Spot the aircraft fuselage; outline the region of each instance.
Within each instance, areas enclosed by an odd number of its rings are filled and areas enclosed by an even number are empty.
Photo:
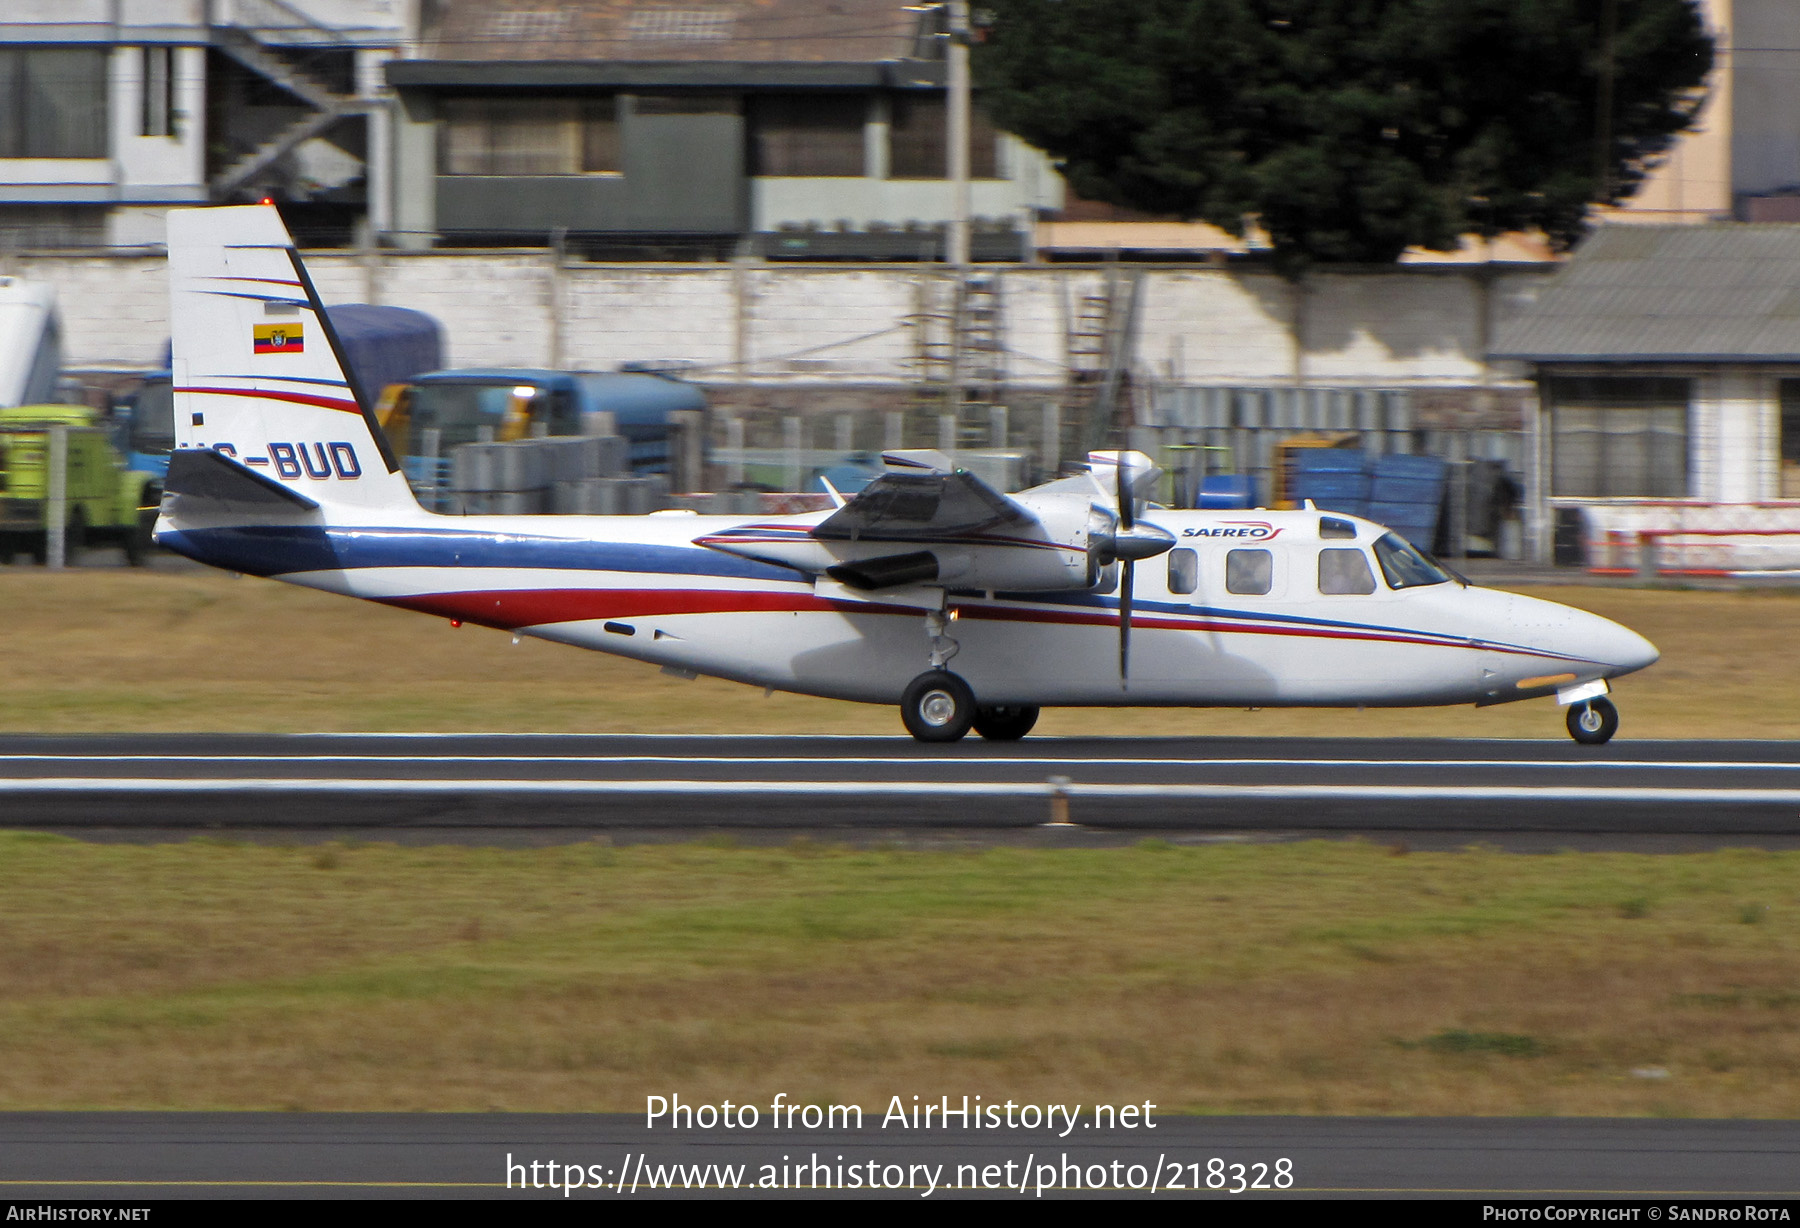
[[[804,528],[818,517],[728,518],[669,513],[643,517],[452,517],[421,512],[365,528],[336,524],[168,522],[158,537],[165,545],[208,564],[648,662],[674,670],[817,696],[892,704],[928,664],[927,616],[940,606],[951,664],[985,705],[1400,706],[1497,703],[1539,696],[1642,669],[1658,656],[1647,640],[1609,620],[1564,605],[1452,581],[1396,587],[1373,547],[1386,531],[1363,520],[1313,511],[1154,511],[1145,514],[1177,540],[1174,550],[1136,565],[1130,681],[1120,678],[1117,573],[1090,590],[1022,592],[909,587],[863,592],[806,572],[696,544],[696,539],[762,526]],[[976,543],[943,552],[1002,549]],[[1338,533],[1320,536],[1326,516]]]

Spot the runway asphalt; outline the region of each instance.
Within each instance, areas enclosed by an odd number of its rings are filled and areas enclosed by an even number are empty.
[[[766,1104],[755,1129],[649,1129],[639,1115],[163,1113],[0,1113],[0,1200],[116,1200],[190,1198],[563,1198],[564,1166],[576,1165],[581,1181],[570,1199],[753,1194],[759,1177],[783,1183],[764,1194],[843,1193],[913,1198],[1150,1194],[1166,1197],[1366,1197],[1731,1200],[1800,1198],[1800,1122],[1623,1119],[1199,1118],[1151,1114],[1154,1128],[1091,1128],[1092,1105],[1079,1107],[1074,1128],[992,1129],[883,1127],[879,1107],[865,1113],[862,1129],[772,1129]]]
[[[1056,739],[926,746],[904,738],[481,734],[433,735],[173,735],[0,737],[0,825],[97,832],[262,831],[669,833],[699,830],[1031,832],[1064,815],[1084,831],[1271,834],[1367,831],[1413,833],[1424,840],[1511,834],[1544,842],[1625,839],[1800,842],[1800,744],[1782,742],[1632,741],[1592,749],[1569,742],[1440,740]]]
[[[492,735],[0,737],[0,826],[62,830],[102,838],[177,838],[206,830],[294,839],[354,831],[367,837],[496,841],[582,839],[594,834],[655,839],[726,827],[747,837],[804,830],[860,839],[907,831],[930,838],[1106,842],[1162,833],[1178,839],[1278,839],[1318,833],[1398,832],[1415,844],[1493,842],[1509,847],[1709,847],[1728,842],[1800,848],[1800,746],[1781,742],[1624,742],[1598,749],[1557,742],[1177,739],[1031,739],[1019,744],[925,747],[904,739]],[[818,1159],[838,1195],[855,1168],[889,1198],[991,1197],[1116,1196],[1154,1172],[1159,1196],[1424,1198],[1733,1200],[1800,1199],[1800,1122],[1549,1119],[1158,1118],[1156,1130],[904,1130],[867,1123],[861,1131],[648,1130],[640,1116],[516,1114],[0,1113],[0,1202],[157,1200],[180,1198],[560,1198],[562,1188],[524,1188],[533,1161],[583,1165],[581,1197],[728,1196],[735,1163],[755,1181],[770,1163],[786,1197],[811,1193],[794,1166]],[[1240,1164],[1271,1187],[1230,1194]],[[1047,828],[1059,790],[1077,826]],[[1220,1173],[1226,1188],[1195,1190]]]

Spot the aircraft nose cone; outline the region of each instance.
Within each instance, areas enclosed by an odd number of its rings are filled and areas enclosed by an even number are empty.
[[[1546,646],[1561,654],[1569,654],[1600,666],[1605,677],[1616,677],[1643,669],[1659,660],[1659,651],[1649,640],[1632,630],[1603,616],[1544,600],[1515,594],[1495,612],[1502,614],[1508,627],[1506,634],[1521,635],[1522,641]]]
[[[1621,674],[1638,671],[1655,663],[1660,657],[1660,652],[1653,643],[1643,636],[1618,624],[1610,624],[1605,659],[1608,663],[1615,665]]]

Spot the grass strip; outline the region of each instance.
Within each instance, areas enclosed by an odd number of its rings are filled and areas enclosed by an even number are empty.
[[[891,1094],[1092,1103],[1156,1102],[1164,1113],[1563,1114],[1784,1117],[1800,1113],[1799,854],[1742,851],[1686,855],[1423,853],[1344,843],[988,851],[588,844],[529,850],[371,845],[273,847],[210,841],[154,846],[94,844],[0,832],[0,1108],[641,1111],[645,1095],[679,1092],[686,1102],[794,1100],[884,1106]]]
[[[209,573],[109,570],[58,572],[0,567],[0,598],[11,650],[0,673],[0,730],[43,733],[181,731],[483,731],[900,734],[893,708],[779,695],[717,680],[677,681],[643,664],[481,629],[272,582]],[[1661,663],[1618,684],[1623,739],[1666,737],[1800,738],[1800,674],[1792,647],[1800,638],[1800,590],[1693,591],[1545,588],[1537,595],[1600,612],[1648,635],[1664,652]],[[1141,709],[1047,711],[1037,728],[1043,734],[1498,737],[1565,738],[1561,710],[1549,699],[1499,707],[1359,711]]]

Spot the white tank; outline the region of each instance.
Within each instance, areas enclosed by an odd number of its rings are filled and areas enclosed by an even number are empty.
[[[0,408],[53,402],[61,364],[60,331],[54,290],[49,284],[0,275]]]

